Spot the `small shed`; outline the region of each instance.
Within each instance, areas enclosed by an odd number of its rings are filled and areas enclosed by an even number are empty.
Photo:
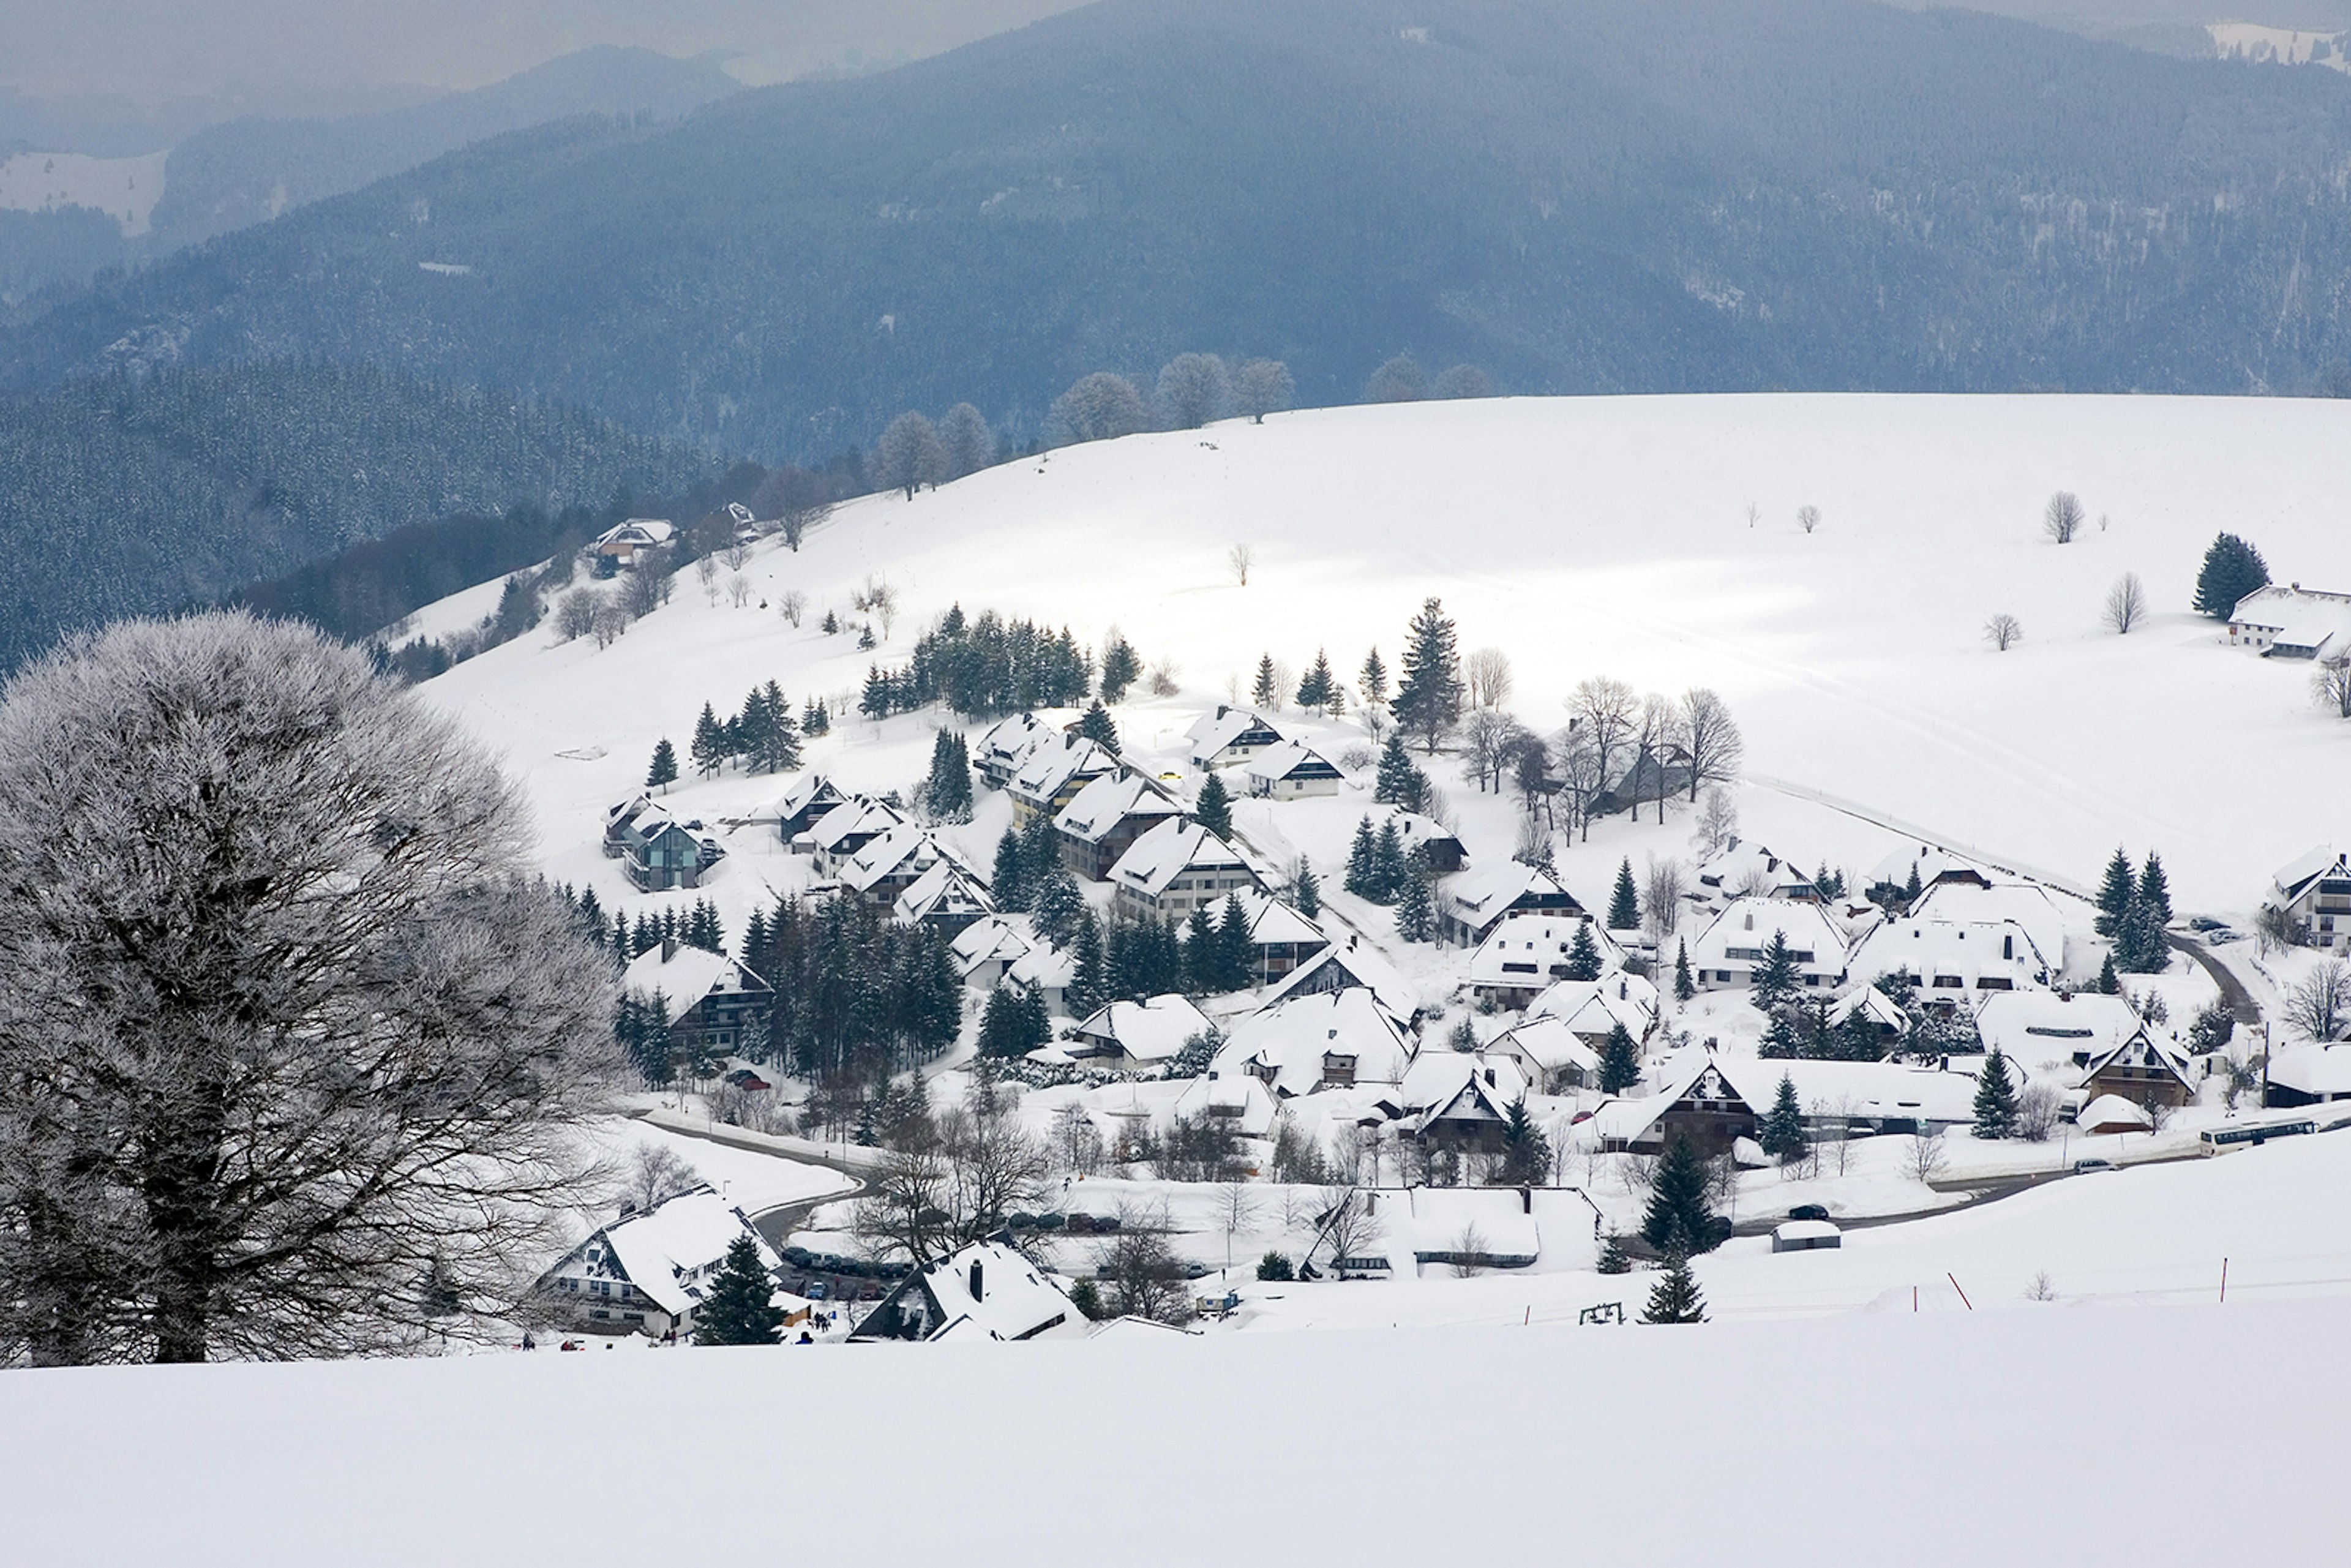
[[[1799,1219],[1784,1222],[1774,1229],[1771,1239],[1772,1253],[1841,1248],[1841,1231],[1834,1222],[1816,1219]]]

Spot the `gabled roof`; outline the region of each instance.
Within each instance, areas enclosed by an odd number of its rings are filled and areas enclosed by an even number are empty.
[[[1516,1057],[1543,1075],[1571,1067],[1581,1068],[1587,1074],[1596,1073],[1600,1066],[1599,1053],[1583,1040],[1570,1019],[1557,1016],[1532,1016],[1498,1035],[1486,1046],[1489,1053]],[[1636,1040],[1641,1030],[1631,1030]]]
[[[2192,1090],[2194,1085],[2189,1057],[2177,1047],[2154,1037],[2143,1026],[2129,1038],[2093,1056],[2082,1072],[2081,1082],[2085,1084],[2109,1068],[2116,1066],[2162,1070]]]
[[[1972,1121],[1979,1059],[1954,1060],[1951,1071],[1896,1063],[1718,1056],[1715,1061],[1743,1101],[1760,1114],[1771,1108],[1783,1076],[1793,1084],[1805,1116],[1962,1122]],[[2013,1064],[2012,1072],[2022,1074],[2022,1064]]]
[[[680,943],[673,955],[664,958],[663,947],[653,947],[632,961],[623,976],[623,988],[650,996],[658,990],[666,1001],[673,1020],[715,992],[767,992],[770,988],[755,973],[729,957]]]
[[[1398,1085],[1397,1096],[1411,1129],[1417,1132],[1438,1119],[1502,1120],[1530,1088],[1519,1061],[1513,1056],[1430,1050],[1418,1054]]]
[[[1764,896],[1783,897],[1792,894],[1811,895],[1813,891],[1813,875],[1771,853],[1764,845],[1732,838],[1722,852],[1699,864],[1694,876],[1700,886],[1724,895],[1740,895],[1750,884],[1762,889]]]
[[[1238,894],[1252,944],[1259,946],[1322,943],[1330,940],[1319,926],[1288,904],[1266,891],[1245,891]]]
[[[1335,943],[1302,963],[1267,992],[1268,1007],[1304,994],[1361,988],[1368,990],[1393,1019],[1406,1023],[1418,1014],[1423,1005],[1419,988],[1374,948],[1351,936],[1344,944]]]
[[[1181,816],[1182,809],[1155,782],[1141,775],[1113,772],[1095,777],[1085,784],[1055,819],[1057,829],[1068,837],[1087,843],[1097,843],[1126,820],[1135,817],[1164,818]]]
[[[1941,876],[1970,874],[1985,876],[1980,866],[1932,845],[1906,843],[1890,852],[1872,868],[1860,891],[1881,886],[1906,888],[1915,869],[1922,888],[1933,886]]]
[[[1473,954],[1467,975],[1472,985],[1523,987],[1539,990],[1564,978],[1570,952],[1579,928],[1588,928],[1603,973],[1623,967],[1623,953],[1595,919],[1587,915],[1534,912],[1506,915]]]
[[[1851,955],[1851,970],[1856,977],[1871,978],[1896,972],[1908,972],[1926,986],[1935,975],[1958,975],[1974,991],[1980,977],[2004,978],[2018,988],[2038,985],[2053,967],[2022,927],[2007,921],[1982,923],[1907,917],[1889,920],[1872,930]]]
[[[1604,1034],[1610,1028],[1621,1024],[1636,1041],[1643,1040],[1657,1017],[1661,1000],[1655,986],[1646,978],[1619,969],[1594,981],[1562,981],[1547,988],[1528,1009],[1528,1019],[1556,1018],[1581,1034]]]
[[[2068,995],[2042,990],[2017,990],[1987,996],[1976,1012],[1976,1026],[1988,1051],[1996,1047],[2012,1061],[2028,1065],[2060,1061],[2069,1062],[2077,1052],[2102,1053],[2132,1038],[2144,1025],[2126,998],[2093,993]]]
[[[1115,756],[1091,739],[1079,735],[1061,735],[1035,746],[1021,761],[1008,787],[1013,793],[1037,800],[1050,800],[1074,778],[1089,778],[1117,771],[1120,766]]]
[[[1074,976],[1075,956],[1040,941],[1027,953],[1016,959],[1007,967],[1005,978],[1008,981],[1034,986],[1045,990],[1065,989]]]
[[[924,1332],[918,1337],[934,1342],[947,1337],[1009,1341],[1046,1338],[1083,1338],[1091,1323],[1059,1288],[1017,1249],[998,1242],[979,1242],[967,1246],[909,1274],[877,1308],[874,1316],[916,1294],[923,1301]],[[974,1294],[974,1269],[978,1270],[978,1293]]]
[[[1162,1061],[1176,1056],[1189,1039],[1214,1030],[1211,1022],[1187,998],[1175,993],[1138,1001],[1116,1000],[1097,1010],[1076,1026],[1077,1034],[1090,1040],[1116,1046],[1126,1056],[1145,1062]]]
[[[1909,913],[1915,917],[1977,923],[2011,922],[2025,932],[2046,966],[2053,969],[2063,966],[2064,922],[2059,908],[2043,887],[2030,883],[2001,880],[1989,886],[1957,881],[1931,884]]]
[[[798,776],[779,797],[755,811],[756,818],[783,820],[798,816],[811,806],[829,801],[837,806],[848,799],[824,775],[810,772]]]
[[[1498,861],[1485,866],[1468,870],[1444,879],[1439,884],[1440,896],[1450,910],[1467,925],[1482,925],[1531,894],[1566,896],[1565,889],[1552,873],[1517,861]],[[1570,896],[1567,909],[1581,910]]]
[[[1305,1094],[1322,1083],[1325,1053],[1354,1057],[1356,1082],[1399,1082],[1413,1056],[1410,1037],[1369,988],[1356,988],[1338,991],[1291,997],[1235,1023],[1211,1067],[1218,1075],[1271,1072],[1270,1086],[1282,1094]]]
[[[893,917],[909,924],[943,916],[984,915],[993,914],[995,906],[987,886],[977,875],[944,853],[900,894],[893,906]]]
[[[887,805],[860,794],[827,814],[810,830],[810,837],[819,849],[828,851],[847,838],[858,834],[878,834],[906,821],[901,813]]]
[[[1249,868],[1240,856],[1208,829],[1197,823],[1170,820],[1155,826],[1137,839],[1110,870],[1109,880],[1155,898],[1165,893],[1176,877],[1192,869]]]
[[[658,518],[630,518],[599,535],[594,542],[598,546],[615,544],[660,546],[667,544],[676,537],[677,529],[673,522]]]
[[[1750,959],[1728,960],[1720,956],[1730,947],[1760,949],[1768,946],[1774,932],[1784,935],[1791,950],[1813,952],[1815,967],[1834,972],[1844,968],[1847,946],[1844,934],[1818,903],[1741,896],[1733,900],[1691,944],[1692,959],[1715,967],[1724,962],[1752,963]]]
[[[1008,965],[1028,954],[1037,944],[1019,927],[1000,915],[988,914],[959,932],[950,945],[950,951],[957,967],[959,977],[967,978],[980,965],[996,960]]]
[[[2340,854],[2330,845],[2322,845],[2306,852],[2277,871],[2273,877],[2271,896],[2264,901],[2282,906],[2300,898],[2312,883],[2330,874],[2351,876],[2351,854]]]
[[[2333,1099],[2351,1096],[2351,1043],[2298,1045],[2274,1053],[2266,1072],[2271,1083],[2318,1099]]]
[[[1454,831],[1428,816],[1398,809],[1390,810],[1387,817],[1375,823],[1375,830],[1391,820],[1395,824],[1401,847],[1406,854],[1422,844],[1450,843],[1459,850],[1461,841]]]
[[[902,821],[872,839],[838,873],[841,882],[862,894],[886,878],[909,867],[920,870],[936,862],[938,855],[927,831],[914,824]]]
[[[1855,1013],[1861,1013],[1872,1023],[1882,1029],[1899,1031],[1910,1022],[1907,1014],[1874,985],[1855,988],[1838,1000],[1830,1010],[1829,1022],[1840,1025]],[[2039,995],[2032,992],[2011,992],[1997,995]]]
[[[1278,742],[1281,737],[1279,730],[1253,710],[1221,705],[1195,721],[1186,730],[1196,759],[1211,759],[1236,742],[1255,730]]]
[[[1241,764],[1241,771],[1249,776],[1273,781],[1292,779],[1341,779],[1344,777],[1337,767],[1301,742],[1286,739],[1253,756]]]
[[[1174,1115],[1194,1119],[1213,1115],[1221,1125],[1241,1137],[1264,1137],[1270,1134],[1280,1112],[1271,1091],[1258,1078],[1242,1074],[1197,1077],[1190,1080],[1173,1105]]]
[[[748,1232],[758,1243],[763,1266],[773,1271],[780,1261],[738,1209],[705,1186],[673,1198],[652,1210],[606,1227],[601,1235],[620,1272],[673,1318],[698,1306],[705,1294],[702,1284],[684,1276],[706,1271],[718,1262],[737,1238]]]

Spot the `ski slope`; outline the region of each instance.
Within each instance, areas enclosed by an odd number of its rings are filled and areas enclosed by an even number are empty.
[[[1502,400],[1313,411],[1060,450],[905,499],[893,493],[847,505],[795,555],[771,539],[757,554],[753,608],[708,603],[686,572],[672,601],[607,650],[537,632],[456,668],[425,689],[504,749],[541,808],[542,852],[556,874],[627,892],[592,847],[604,809],[637,786],[656,739],[684,743],[705,699],[729,712],[756,681],[852,701],[870,660],[904,654],[920,627],[953,602],[1066,624],[1096,648],[1115,623],[1145,655],[1179,665],[1183,696],[1120,715],[1133,744],[1166,744],[1269,653],[1299,670],[1323,646],[1345,674],[1376,643],[1394,670],[1406,618],[1432,594],[1459,621],[1461,648],[1500,647],[1516,665],[1515,709],[1533,727],[1557,728],[1574,683],[1602,674],[1664,693],[1706,684],[1728,696],[1745,728],[1750,772],[2090,885],[2116,843],[2162,852],[2182,911],[2246,912],[2273,868],[2314,843],[2351,834],[2351,729],[2310,702],[2307,668],[2228,649],[2189,607],[2204,548],[2223,528],[2252,538],[2279,580],[2351,589],[2351,544],[2338,473],[2351,403],[2328,401],[1866,394]],[[908,786],[922,773],[936,714],[841,725],[811,759],[854,788]],[[903,601],[893,636],[872,654],[815,627],[870,575],[887,578]],[[720,820],[777,792],[778,781],[732,776],[680,789],[680,808]],[[2100,623],[2107,587],[2126,570],[2143,578],[2156,614],[2126,638]],[[2060,548],[2041,533],[2042,505],[2059,487],[2077,492],[2092,518],[2082,538]],[[2022,620],[2022,645],[1999,654],[1980,636],[1995,612]],[[771,608],[789,588],[810,596],[809,620],[795,631]],[[1246,588],[1226,564],[1235,543],[1256,557]],[[1823,519],[1809,535],[1794,520],[1808,503]]]

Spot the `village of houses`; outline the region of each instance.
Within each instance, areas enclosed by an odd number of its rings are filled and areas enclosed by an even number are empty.
[[[1629,750],[1590,813],[1605,827],[1628,807],[1656,823],[1621,865],[1654,894],[1649,871],[1677,845],[1687,865],[1666,908],[1639,894],[1625,921],[1619,867],[1561,841],[1565,872],[1514,855],[1517,820],[1499,795],[1455,784],[1449,758],[1419,755],[1451,802],[1418,813],[1374,800],[1365,728],[1359,722],[1218,703],[1206,712],[1121,709],[1118,750],[1084,737],[1074,709],[1015,714],[971,734],[977,807],[967,822],[927,821],[900,793],[836,787],[820,758],[752,810],[697,816],[693,784],[612,805],[601,850],[633,891],[676,909],[755,877],[734,908],[781,893],[854,900],[950,937],[966,1021],[956,1047],[921,1070],[929,1103],[1005,1095],[1055,1173],[1001,1230],[921,1260],[861,1240],[852,1189],[889,1155],[841,1129],[799,1124],[808,1091],[762,1045],[768,984],[746,963],[673,938],[628,963],[624,985],[635,995],[660,993],[675,1035],[716,1065],[709,1079],[646,1097],[640,1126],[737,1153],[818,1163],[841,1197],[765,1215],[704,1183],[647,1209],[630,1209],[584,1240],[547,1281],[557,1320],[570,1332],[688,1336],[710,1277],[746,1234],[799,1341],[1070,1336],[1144,1330],[1106,1311],[1092,1289],[1102,1242],[1123,1225],[1165,1235],[1185,1275],[1170,1322],[1212,1323],[1309,1280],[1374,1290],[1373,1281],[1654,1265],[1639,1236],[1658,1158],[1685,1139],[1709,1164],[1711,1200],[1740,1244],[1796,1252],[1838,1246],[1844,1228],[1994,1201],[2035,1185],[2143,1163],[2206,1158],[2351,1121],[2351,1047],[2295,1036],[2273,1005],[2295,966],[2351,951],[2351,860],[2330,847],[2248,880],[2262,924],[2299,939],[2276,945],[2204,918],[2175,915],[2160,970],[2114,982],[2097,910],[2085,896],[1934,844],[1897,837],[1876,863],[1835,869],[1802,843],[1761,844],[1734,831],[1734,789],[1711,801],[1708,843],[1686,755]],[[1239,910],[1249,934],[1249,985],[1223,993],[1069,1005],[1074,959],[991,896],[988,855],[1007,830],[1049,821],[1062,863],[1103,919]],[[1431,881],[1433,940],[1400,940],[1395,911],[1344,891],[1349,846],[1364,829],[1394,837]],[[987,997],[1003,988],[1042,999],[1054,1038],[1014,1061],[974,1055]],[[2252,605],[2227,639],[2271,656],[2286,621],[2324,621],[2317,640],[2351,635],[2332,596],[2267,591],[2283,601],[2264,635]],[[1214,1126],[1229,1164],[1189,1182],[1147,1155],[1173,1125]],[[1851,1044],[1789,1056],[1754,998],[1759,977],[1786,988],[1778,1010]],[[1976,1137],[1986,1064],[1997,1058],[2022,1110],[2003,1137]],[[1210,778],[1236,802],[1221,836],[1196,818]],[[1801,1145],[1766,1151],[1775,1108],[1792,1093]],[[1311,1182],[1282,1181],[1276,1151],[1313,1150]],[[1525,1128],[1539,1134],[1540,1168],[1528,1168]]]

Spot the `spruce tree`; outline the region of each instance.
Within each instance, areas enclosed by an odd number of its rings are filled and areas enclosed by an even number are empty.
[[[1667,1253],[1667,1267],[1653,1288],[1640,1321],[1646,1324],[1687,1324],[1706,1322],[1705,1303],[1686,1256],[1677,1249]]]
[[[1081,717],[1079,734],[1115,756],[1120,752],[1119,735],[1113,719],[1101,700],[1097,698]]]
[[[862,1103],[852,1137],[858,1146],[870,1147],[878,1146],[880,1140],[876,1124],[874,1101],[870,1097]]]
[[[1763,958],[1752,972],[1750,1000],[1758,1009],[1771,1012],[1793,998],[1801,986],[1801,974],[1783,932],[1775,930],[1762,949]]]
[[[1376,902],[1377,877],[1375,836],[1368,816],[1359,820],[1359,826],[1352,841],[1342,886],[1350,894]]]
[[[1917,904],[1923,891],[1917,863],[1914,861],[1910,868],[1905,887],[1903,902],[1906,910]]]
[[[1772,1105],[1760,1124],[1758,1141],[1764,1153],[1785,1166],[1802,1158],[1809,1146],[1797,1092],[1791,1078],[1783,1072]]]
[[[2137,883],[2137,895],[2148,907],[2158,926],[2168,926],[2175,917],[2168,885],[2168,879],[2158,854],[2150,851]]]
[[[697,719],[689,748],[690,758],[698,770],[705,775],[714,774],[722,767],[728,751],[725,737],[712,704],[705,702]]]
[[[1181,950],[1185,988],[1193,994],[1205,996],[1220,992],[1219,955],[1215,921],[1205,904],[1195,906],[1185,925]]]
[[[1389,693],[1387,670],[1375,646],[1368,653],[1358,674],[1358,685],[1365,704],[1376,706],[1386,702]]]
[[[1008,829],[998,841],[992,871],[990,893],[999,909],[1008,913],[1023,912],[1029,908],[1030,882],[1028,857],[1017,830]]]
[[[1712,1212],[1708,1198],[1708,1173],[1704,1160],[1687,1136],[1676,1134],[1668,1145],[1655,1171],[1650,1202],[1640,1232],[1648,1244],[1664,1255],[1688,1255],[1713,1250],[1728,1233],[1728,1226]]]
[[[1522,1095],[1509,1107],[1502,1125],[1500,1181],[1504,1185],[1526,1186],[1540,1183],[1550,1174],[1551,1154],[1549,1140],[1533,1121]]]
[[[1990,1052],[1981,1070],[1973,1105],[1974,1134],[1980,1139],[2006,1139],[2015,1133],[2018,1110],[2017,1094],[2003,1054],[1996,1048]]]
[[[1099,683],[1101,699],[1107,705],[1120,704],[1144,670],[1137,651],[1122,636],[1113,632],[1102,654]]]
[[[1767,1060],[1792,1060],[1801,1054],[1801,1043],[1787,1009],[1771,1009],[1766,1029],[1758,1047],[1758,1057]]]
[[[675,781],[679,776],[678,763],[674,747],[669,739],[664,737],[658,743],[653,753],[646,780],[648,787],[660,788]]]
[[[2124,850],[2118,847],[2107,865],[2096,901],[2098,912],[2094,926],[2099,936],[2112,937],[2117,935],[2137,885],[2131,865]]]
[[[1383,746],[1374,783],[1374,799],[1377,802],[1395,805],[1405,810],[1419,811],[1426,807],[1429,788],[1428,779],[1406,753],[1400,732],[1392,732]]]
[[[1620,864],[1620,869],[1613,889],[1607,919],[1608,927],[1613,930],[1636,930],[1640,923],[1637,892],[1628,856]]]
[[[1000,985],[991,991],[987,1003],[977,1043],[979,1056],[1000,1060],[1023,1056],[1050,1040],[1050,1027],[1039,1031],[1029,1005],[1032,999],[1041,1008],[1041,997],[1032,988],[1015,984]]]
[[[705,1301],[695,1312],[695,1343],[698,1345],[744,1345],[778,1343],[785,1314],[773,1304],[774,1283],[761,1260],[757,1240],[747,1232],[731,1242],[719,1269],[712,1277]]]
[[[1301,860],[1293,881],[1291,896],[1294,906],[1300,914],[1311,920],[1318,917],[1321,912],[1319,881],[1311,868]]]
[[[1641,1072],[1636,1045],[1627,1030],[1620,1023],[1613,1026],[1601,1049],[1598,1087],[1604,1094],[1620,1095],[1639,1083]]]
[[[1101,926],[1090,909],[1083,909],[1076,921],[1070,944],[1073,972],[1065,990],[1065,999],[1072,1016],[1082,1019],[1111,1000],[1103,940]]]
[[[1613,1230],[1607,1233],[1600,1249],[1594,1267],[1596,1272],[1604,1275],[1621,1275],[1632,1271],[1632,1260],[1625,1249],[1617,1234]]]
[[[943,822],[966,822],[971,819],[974,803],[967,744],[962,733],[942,729],[935,735],[925,799],[933,820]]]
[[[1599,978],[1604,964],[1603,956],[1593,935],[1591,923],[1587,920],[1578,923],[1575,933],[1571,941],[1565,962],[1566,977],[1573,980],[1592,981]]]
[[[1403,895],[1408,873],[1399,831],[1392,816],[1383,823],[1374,841],[1372,883],[1374,899],[1384,904],[1392,904]]]
[[[2110,950],[2104,957],[2100,973],[2095,985],[2096,993],[2109,996],[2119,994],[2120,987],[2114,954]]]
[[[2161,973],[2168,967],[2169,956],[2168,945],[2157,906],[2135,892],[2116,936],[2116,952],[2119,967],[2126,972],[2143,974]]]
[[[1259,708],[1279,710],[1281,695],[1276,678],[1276,669],[1271,654],[1268,653],[1262,654],[1252,689],[1252,700]]]
[[[1034,925],[1039,932],[1056,948],[1068,949],[1073,945],[1080,924],[1089,915],[1088,906],[1074,879],[1065,868],[1056,863],[1048,874],[1035,883],[1032,897]]]
[[[1436,912],[1429,884],[1425,877],[1407,872],[1403,879],[1403,887],[1396,903],[1397,935],[1405,942],[1419,943],[1433,940],[1436,928]]]
[[[1324,650],[1318,649],[1314,663],[1301,678],[1296,693],[1296,704],[1302,709],[1328,710],[1337,686]]]
[[[2198,612],[2220,621],[2229,621],[2237,602],[2269,584],[2271,579],[2262,558],[2254,547],[2237,536],[2223,531],[2209,548],[2199,573],[2193,607]]]
[[[1217,934],[1220,989],[1228,992],[1247,989],[1253,984],[1256,953],[1249,915],[1237,892],[1229,894],[1223,908]]]
[[[1425,753],[1434,754],[1437,741],[1458,723],[1464,695],[1453,622],[1444,615],[1440,600],[1431,597],[1410,624],[1394,710],[1399,727],[1422,737]]]
[[[1694,998],[1697,993],[1688,960],[1686,938],[1678,943],[1673,979],[1673,994],[1678,1002],[1687,1003]]]
[[[1193,815],[1197,822],[1222,840],[1229,840],[1233,831],[1230,796],[1220,773],[1211,770],[1203,780],[1195,804]]]

